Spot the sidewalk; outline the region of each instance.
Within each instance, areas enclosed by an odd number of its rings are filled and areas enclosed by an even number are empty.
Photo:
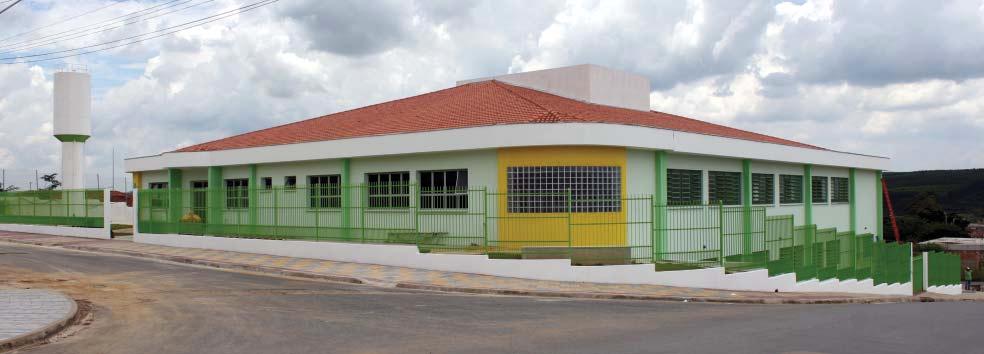
[[[856,294],[822,293],[780,293],[715,290],[652,285],[634,285],[541,281],[368,264],[350,263],[245,253],[152,245],[119,240],[100,240],[0,231],[0,241],[133,256],[228,269],[234,269],[379,286],[464,293],[610,299],[628,299],[709,302],[752,303],[791,303],[796,304],[819,303],[855,303],[984,300],[982,296],[952,296],[929,294],[911,297]]]
[[[59,293],[53,291],[34,289],[0,289],[0,352],[41,340],[70,324],[77,312],[77,307],[75,301]]]

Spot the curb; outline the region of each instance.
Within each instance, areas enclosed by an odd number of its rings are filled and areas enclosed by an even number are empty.
[[[73,323],[76,319],[78,315],[78,305],[75,300],[59,292],[48,290],[44,290],[62,297],[66,299],[72,306],[65,316],[42,327],[21,335],[5,340],[0,341],[0,352],[6,351],[43,341],[53,335],[59,332]]]
[[[70,244],[61,244],[47,245],[40,242],[10,239],[0,239],[12,243],[58,248],[97,253],[112,254],[222,269],[246,271],[283,276],[332,281],[353,284],[390,287],[405,289],[470,294],[585,299],[670,301],[677,302],[754,304],[873,304],[927,302],[984,302],[984,300],[957,298],[934,297],[925,295],[888,297],[803,299],[804,298],[742,298],[696,297],[664,295],[652,295],[613,293],[579,292],[483,288],[455,287],[407,282],[394,283],[380,280],[339,275],[325,274],[271,267],[216,261],[209,261],[180,256],[175,256],[108,249]]]

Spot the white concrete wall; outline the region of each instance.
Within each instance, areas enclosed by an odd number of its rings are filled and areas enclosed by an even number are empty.
[[[572,266],[569,260],[513,260],[491,259],[481,255],[439,254],[420,254],[415,246],[399,245],[383,245],[327,242],[285,241],[162,234],[144,234],[136,233],[135,242],[169,246],[198,248],[274,255],[393,266],[539,280],[623,284],[648,284],[730,290],[800,292],[835,292],[866,293],[890,295],[911,295],[911,283],[872,286],[870,281],[844,281],[832,280],[821,282],[812,281],[797,283],[792,273],[769,278],[767,270],[760,270],[726,275],[722,267],[693,270],[656,272],[653,264],[606,266]]]
[[[878,229],[877,225],[881,223],[877,215],[877,209],[881,207],[877,202],[876,196],[880,190],[880,181],[877,180],[876,172],[872,170],[865,170],[857,169],[855,172],[856,197],[855,204],[857,228],[856,233],[861,234],[867,233],[876,234]]]
[[[127,206],[125,202],[118,202],[116,203],[110,203],[110,207],[107,213],[110,224],[120,224],[133,225],[133,219],[134,207]]]

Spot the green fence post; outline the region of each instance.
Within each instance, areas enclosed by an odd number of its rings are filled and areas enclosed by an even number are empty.
[[[249,173],[247,187],[248,221],[249,223],[248,232],[254,236],[257,236],[258,214],[258,209],[259,205],[258,201],[259,197],[258,192],[259,192],[258,187],[259,184],[258,179],[257,165],[252,163],[249,167]]]
[[[723,202],[719,200],[718,205],[718,211],[719,217],[718,221],[719,237],[719,260],[721,268],[725,268],[724,245],[724,236],[725,230],[724,225],[724,221]]]
[[[572,207],[571,192],[569,188],[566,190],[567,208],[567,213],[568,235],[568,255],[573,261],[572,246],[573,231],[572,220]]]
[[[483,254],[488,254],[488,198],[488,194],[487,187],[483,186],[482,191],[483,198],[482,203],[483,216],[482,220],[483,224]]]
[[[351,170],[351,159],[347,158],[342,159],[342,169],[340,179],[341,189],[342,225],[342,237],[348,240],[351,236],[351,210],[352,206],[351,199],[351,180],[350,176]]]
[[[667,152],[661,150],[655,152],[654,161],[655,170],[654,203],[653,225],[655,241],[653,242],[654,250],[654,259],[662,259],[662,254],[665,254],[667,249],[668,210],[667,205],[668,200],[667,177]]]
[[[361,242],[364,243],[366,242],[366,210],[368,206],[368,198],[366,188],[364,183],[359,186],[360,195],[360,209],[359,207],[360,215],[360,224]]]

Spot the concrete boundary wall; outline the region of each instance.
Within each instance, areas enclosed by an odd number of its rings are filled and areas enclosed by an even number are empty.
[[[821,282],[814,280],[797,283],[793,273],[770,277],[766,269],[730,274],[726,274],[723,268],[715,268],[675,271],[655,271],[654,264],[599,266],[572,266],[567,259],[533,260],[490,259],[482,255],[436,254],[418,252],[417,247],[412,245],[389,245],[330,242],[270,240],[165,234],[147,234],[135,233],[134,242],[169,246],[253,253],[292,257],[393,266],[539,280],[624,284],[646,284],[748,291],[817,292],[863,293],[887,295],[912,295],[911,283],[872,285],[871,279],[840,281],[835,279]]]
[[[43,225],[11,224],[0,224],[0,230],[5,231],[19,232],[65,236],[105,239],[110,239],[111,235],[110,224],[107,219],[102,228],[93,228]]]
[[[926,288],[926,292],[941,294],[950,295],[958,295],[962,294],[963,290],[961,283],[956,285],[936,286],[930,286]]]
[[[90,228],[65,226],[43,225],[19,224],[0,224],[0,231],[8,231],[65,236],[104,239],[111,239],[111,223],[110,214],[111,210],[110,189],[103,189],[103,195],[104,199],[103,206],[103,228]]]

